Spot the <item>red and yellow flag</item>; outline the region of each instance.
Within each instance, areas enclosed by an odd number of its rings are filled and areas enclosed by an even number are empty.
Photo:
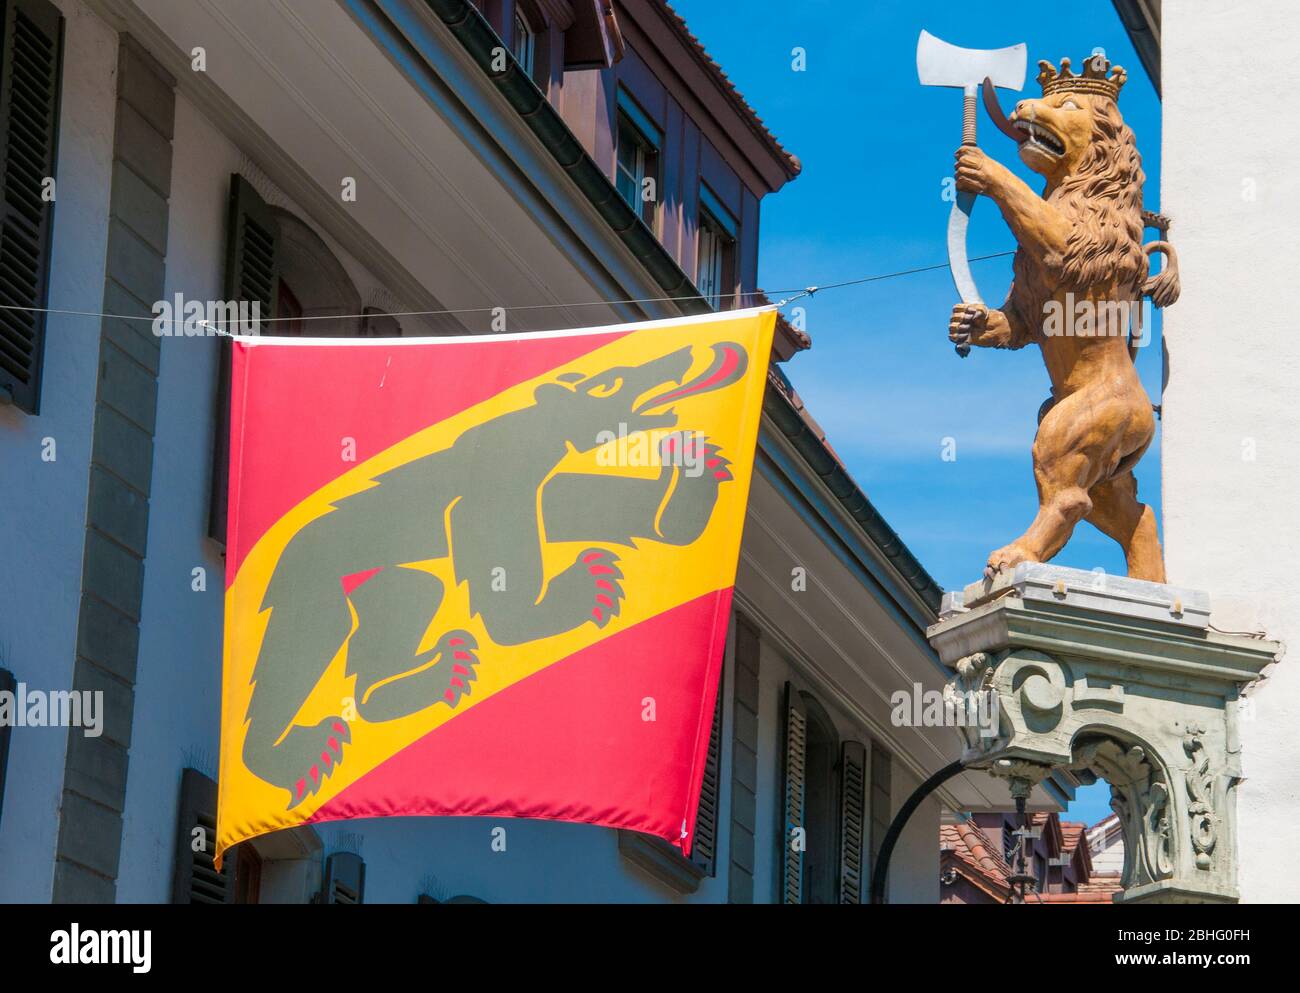
[[[767,308],[619,327],[515,336],[360,339],[237,338],[233,341],[230,474],[218,851],[269,831],[327,820],[396,815],[483,815],[545,818],[626,828],[661,836],[689,852],[718,685],[776,312]]]

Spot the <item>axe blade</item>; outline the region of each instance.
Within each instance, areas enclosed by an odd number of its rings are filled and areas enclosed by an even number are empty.
[[[987,76],[995,86],[1017,90],[1023,88],[1027,65],[1027,45],[1023,43],[998,49],[969,49],[950,44],[922,29],[917,44],[917,65],[919,82],[924,85],[964,88],[978,86]]]

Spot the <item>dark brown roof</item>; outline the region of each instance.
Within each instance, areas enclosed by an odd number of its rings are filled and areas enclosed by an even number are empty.
[[[751,128],[769,147],[777,157],[787,163],[789,176],[791,180],[801,172],[802,165],[797,156],[787,151],[732,82],[719,63],[711,57],[698,38],[689,28],[684,18],[676,12],[667,0],[654,0],[652,5],[660,10],[665,20],[682,38],[695,55],[697,60],[714,79],[725,96],[748,122]]]

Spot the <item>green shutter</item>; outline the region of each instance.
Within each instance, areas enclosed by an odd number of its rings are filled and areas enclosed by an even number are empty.
[[[192,768],[185,768],[182,773],[181,796],[177,830],[172,902],[184,904],[226,904],[234,902],[236,857],[233,850],[229,852],[222,870],[218,872],[214,866],[217,802],[217,784],[213,779]]]
[[[280,230],[274,213],[248,181],[235,173],[232,177],[229,204],[224,299],[227,303],[239,301],[258,304],[262,320],[274,320],[278,294]],[[225,544],[228,493],[230,377],[230,341],[222,338],[221,349],[213,470],[209,516],[209,536]]]
[[[365,863],[357,853],[341,852],[332,855],[327,859],[320,901],[325,904],[355,905],[364,903],[365,875]]]
[[[54,200],[45,198],[46,182],[54,178],[57,155],[63,23],[59,10],[46,0],[2,0],[3,36],[0,40],[0,145],[4,154],[0,169],[0,302],[0,401],[33,414],[38,414],[47,316],[41,310],[48,306],[49,270]]]
[[[721,744],[723,705],[723,687],[721,679],[716,698],[696,821],[695,830],[691,848],[691,860],[709,876],[715,875],[718,827],[719,821]]]
[[[892,783],[891,769],[892,761],[890,753],[873,741],[871,751],[870,797],[869,801],[870,825],[871,867],[875,866],[881,846],[892,822],[892,805],[891,801]]]
[[[801,696],[788,681],[785,687],[785,744],[783,756],[783,791],[781,857],[783,891],[782,903],[797,904],[802,902],[806,838],[800,837],[796,846],[796,832],[805,827],[807,712]]]
[[[866,748],[861,742],[845,741],[841,749],[840,774],[840,904],[860,904],[862,899],[864,873],[863,864],[866,819]]]

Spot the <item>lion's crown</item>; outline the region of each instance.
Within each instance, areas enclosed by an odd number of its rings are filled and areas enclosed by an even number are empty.
[[[1040,72],[1037,79],[1045,96],[1064,91],[1102,95],[1116,102],[1120,91],[1126,81],[1127,73],[1121,66],[1112,66],[1103,54],[1098,53],[1085,60],[1083,75],[1075,75],[1071,70],[1071,61],[1068,57],[1061,60],[1059,72],[1051,62],[1044,60],[1039,61]]]

